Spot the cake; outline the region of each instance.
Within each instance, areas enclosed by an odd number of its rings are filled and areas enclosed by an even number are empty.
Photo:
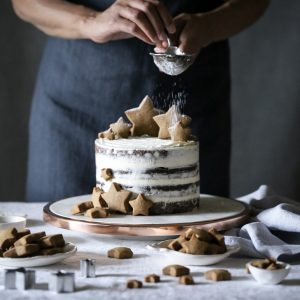
[[[143,194],[154,203],[150,210],[150,214],[176,213],[189,211],[199,206],[199,145],[197,141],[192,140],[185,142],[175,142],[170,139],[161,139],[156,137],[144,136],[139,137],[131,137],[124,139],[109,140],[104,138],[97,139],[95,142],[96,162],[96,178],[97,186],[106,192],[110,189],[111,182],[115,182],[121,185],[125,189],[137,194]],[[112,169],[112,178],[106,181],[102,176],[102,169]]]
[[[99,134],[95,142],[96,168],[96,196],[106,200],[109,209],[118,207],[117,199],[120,194],[116,194],[121,190],[128,192],[124,194],[119,212],[128,213],[132,210],[132,215],[167,214],[190,211],[199,206],[200,197],[199,176],[199,144],[196,138],[192,136],[189,126],[191,120],[188,116],[180,114],[176,106],[172,106],[166,113],[155,108],[150,98],[146,96],[138,108],[127,110],[125,114],[131,123],[126,123],[122,117],[116,123],[110,124],[109,129]],[[140,209],[143,205],[146,208]]]

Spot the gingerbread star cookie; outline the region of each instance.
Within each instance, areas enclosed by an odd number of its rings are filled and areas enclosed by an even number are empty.
[[[103,179],[107,181],[108,180],[112,179],[113,175],[112,169],[108,168],[105,168],[101,169],[101,176]]]
[[[169,131],[171,138],[173,141],[184,142],[188,141],[189,137],[191,133],[191,129],[188,127],[184,127],[182,123],[180,121],[176,123],[175,126],[169,128]]]
[[[132,126],[131,124],[125,122],[123,118],[124,117],[120,117],[116,123],[114,123],[110,124],[110,129],[112,130],[115,135],[115,137],[116,139],[121,138],[128,138],[130,135],[130,130]]]
[[[135,108],[125,111],[126,116],[130,120],[133,125],[132,130],[132,135],[135,136],[147,135],[152,136],[157,136],[159,128],[155,121],[154,122],[153,117],[157,115],[157,111],[155,109],[153,105],[153,103],[149,96],[146,96],[140,104],[139,107]]]
[[[129,203],[133,210],[133,213],[132,213],[134,216],[139,215],[149,215],[149,209],[153,206],[153,202],[150,200],[146,199],[146,198],[143,194],[139,194],[136,199],[129,201]]]
[[[98,135],[99,140],[101,138],[102,138],[110,140],[114,140],[115,139],[115,135],[110,127],[109,129],[103,132],[100,132]]]
[[[159,130],[158,137],[162,139],[166,139],[170,138],[169,128],[173,125],[180,121],[180,117],[181,117],[178,111],[178,108],[174,105],[172,105],[166,113],[158,115],[153,117],[154,121],[156,122],[159,127]]]
[[[105,201],[110,209],[116,211],[121,212],[126,214],[130,211],[129,198],[132,192],[122,189],[120,185],[114,182],[113,182],[110,187],[109,191],[103,194],[102,193],[102,197]]]
[[[190,125],[192,121],[192,118],[186,115],[181,115],[181,116],[180,120],[183,126],[186,127]]]
[[[91,201],[92,201],[94,209],[96,207],[97,207],[104,208],[102,207],[107,207],[107,205],[102,196],[104,192],[101,188],[97,187],[94,187],[93,189]]]

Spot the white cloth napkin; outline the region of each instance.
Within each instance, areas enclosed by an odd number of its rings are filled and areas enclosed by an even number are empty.
[[[300,259],[300,203],[284,197],[277,195],[270,187],[263,185],[257,191],[237,199],[250,205],[251,213],[256,215],[249,224],[244,225],[243,227],[230,230],[225,233],[225,237],[226,243],[230,245],[238,243],[241,248],[238,255],[242,255],[261,258],[264,257],[272,257],[281,260],[296,260]]]

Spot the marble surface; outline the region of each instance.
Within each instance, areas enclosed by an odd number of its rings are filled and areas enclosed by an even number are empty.
[[[160,275],[161,270],[165,265],[162,254],[146,250],[147,241],[138,241],[114,239],[96,235],[89,235],[57,228],[50,225],[45,225],[42,220],[42,211],[43,203],[36,204],[10,203],[0,202],[0,212],[26,213],[28,217],[28,226],[34,231],[46,230],[47,233],[63,233],[66,240],[76,244],[79,252],[74,256],[57,265],[36,268],[37,276],[37,289],[22,292],[16,291],[7,291],[3,289],[3,267],[0,267],[0,293],[1,299],[98,299],[148,299],[208,299],[212,300],[217,299],[299,299],[300,287],[300,265],[293,264],[289,275],[282,284],[274,286],[263,286],[254,281],[245,271],[244,265],[250,258],[230,258],[217,265],[208,267],[190,267],[196,283],[194,286],[182,286],[177,283],[177,278],[162,276],[162,282],[155,284],[145,284],[145,288],[129,290],[125,288],[127,280],[132,278],[143,280],[144,276],[150,273],[156,273]],[[69,294],[57,294],[47,291],[46,287],[49,279],[49,273],[59,270],[76,271],[76,292]],[[228,269],[232,274],[234,280],[226,282],[209,282],[204,279],[203,272],[216,267]],[[88,279],[81,278],[79,271],[79,262],[81,258],[95,258],[97,262],[96,278]],[[128,260],[114,260],[106,257],[107,250],[117,246],[129,246],[135,254],[135,258]]]

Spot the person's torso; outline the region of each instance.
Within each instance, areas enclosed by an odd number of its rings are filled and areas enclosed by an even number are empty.
[[[140,101],[142,96],[148,94],[152,95],[162,81],[169,86],[173,85],[174,78],[163,74],[156,68],[149,53],[153,51],[153,47],[135,38],[116,41],[100,44],[87,40],[72,40],[56,38],[49,38],[45,51],[40,71],[41,78],[45,91],[53,98],[74,109],[91,114],[91,107],[98,110],[101,101],[101,108],[108,113],[110,109],[123,110],[133,106],[132,101]],[[195,62],[187,71],[182,74],[183,82],[190,85],[190,92],[194,98],[208,98],[202,96],[197,80],[207,76],[212,85],[217,86],[217,82],[227,76],[229,65],[229,57],[227,41],[223,41],[211,45],[203,49]],[[170,10],[173,16],[183,12],[194,13],[208,11],[213,9],[223,3],[218,0],[168,0],[163,1]],[[75,0],[71,1],[102,11],[115,1],[107,0]]]

